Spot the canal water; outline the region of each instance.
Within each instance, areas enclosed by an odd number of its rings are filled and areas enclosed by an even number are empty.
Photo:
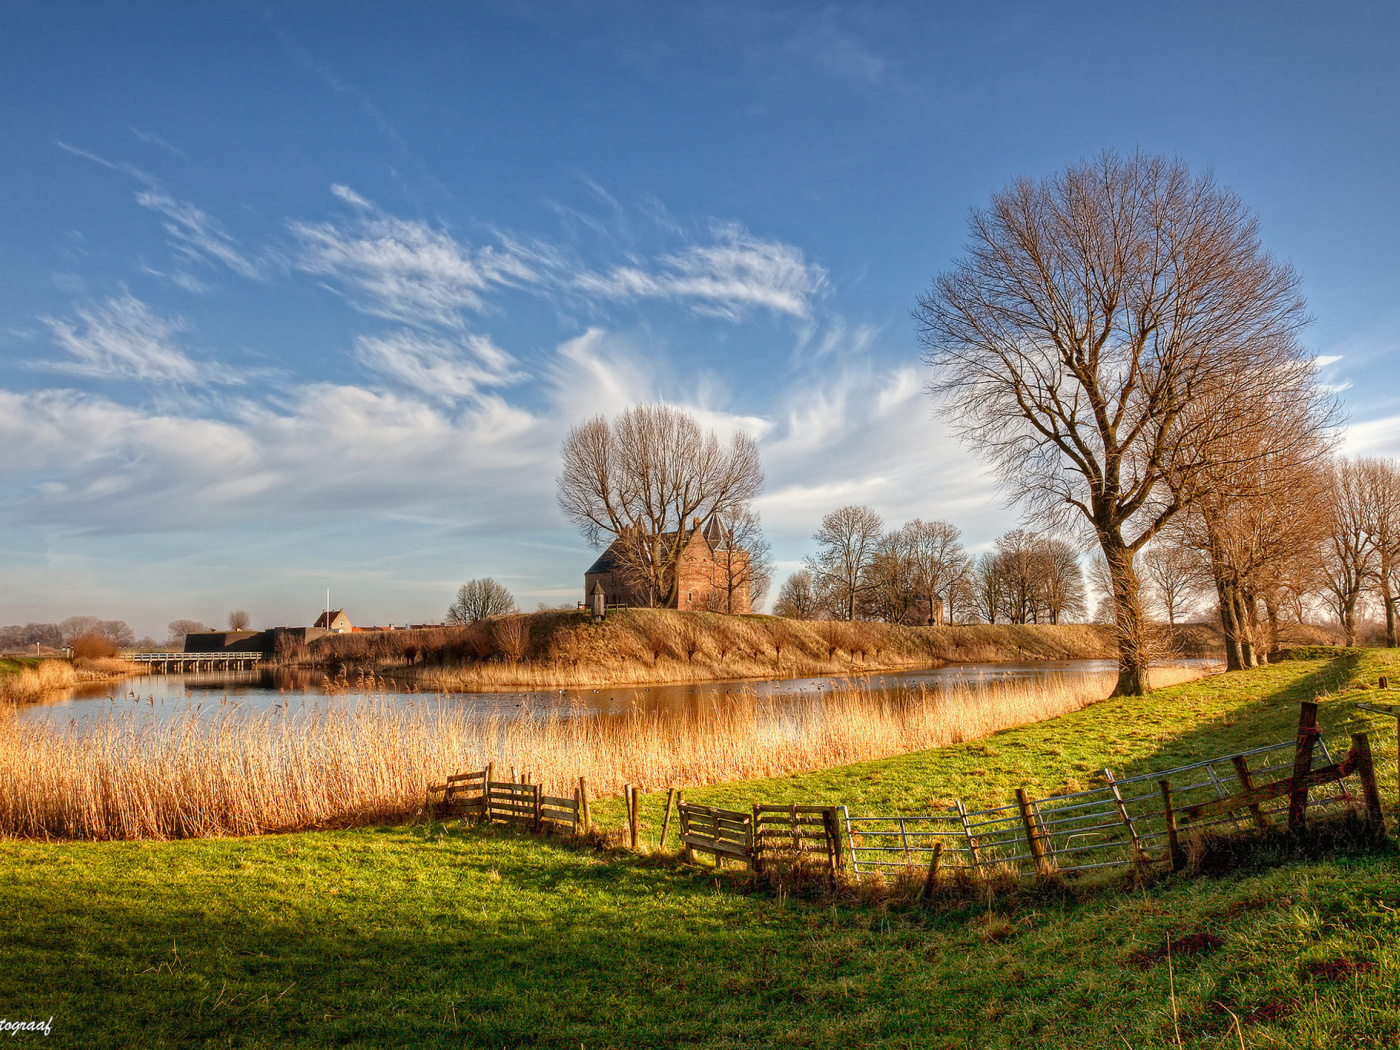
[[[107,712],[137,710],[152,718],[185,717],[192,711],[215,716],[235,708],[248,712],[302,709],[332,702],[355,704],[367,698],[403,705],[431,702],[484,717],[519,713],[616,716],[640,712],[701,714],[743,696],[775,700],[818,697],[835,689],[861,688],[874,697],[896,696],[919,688],[936,692],[955,687],[1109,674],[1117,671],[1115,660],[1069,660],[1014,663],[970,663],[849,677],[791,678],[549,690],[520,689],[489,692],[424,692],[381,680],[365,688],[340,686],[316,672],[282,669],[246,672],[139,676],[97,686],[85,686],[40,703],[23,706],[16,712],[21,720],[80,725]],[[1209,670],[1222,664],[1213,660],[1175,660],[1166,663]]]

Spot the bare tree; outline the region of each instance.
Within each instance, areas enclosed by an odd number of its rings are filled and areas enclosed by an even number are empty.
[[[459,627],[493,617],[515,612],[517,607],[514,598],[506,587],[490,577],[474,579],[459,587],[456,597],[446,613],[446,622]]]
[[[1084,579],[1075,549],[1064,540],[1051,537],[1040,537],[1037,543],[1038,553],[1043,563],[1039,573],[1040,587],[1037,597],[1037,622],[1041,615],[1053,626],[1073,617],[1082,617],[1086,611]]]
[[[1042,552],[1040,537],[1028,530],[1017,529],[1010,531],[997,539],[995,546],[1001,587],[1001,612],[1008,621],[1020,624],[1037,621],[1040,608],[1040,597],[1046,582],[1047,562]]]
[[[179,647],[184,645],[186,638],[189,634],[206,632],[210,629],[200,621],[189,619],[178,619],[168,624],[168,636],[169,644],[174,647]]]
[[[800,570],[790,575],[780,588],[774,606],[774,615],[801,620],[814,620],[818,618],[822,610],[817,589],[814,584],[811,573],[806,570]]]
[[[98,632],[101,622],[100,618],[93,616],[73,616],[65,619],[58,624],[63,645],[70,645],[74,639]]]
[[[1326,565],[1329,603],[1344,631],[1346,644],[1351,647],[1356,642],[1356,607],[1373,573],[1377,560],[1368,529],[1367,485],[1362,465],[1356,461],[1341,459],[1336,462],[1330,476],[1330,501],[1329,542]]]
[[[1397,644],[1396,596],[1400,573],[1400,467],[1395,460],[1370,458],[1358,460],[1366,512],[1366,529],[1375,557],[1373,579],[1379,591],[1384,610],[1387,646],[1394,648]]]
[[[990,624],[995,624],[999,614],[1004,615],[1005,565],[996,553],[986,552],[977,559],[973,573],[972,590],[972,606],[978,618]]]
[[[1126,158],[1110,151],[1041,181],[1020,179],[971,215],[969,253],[920,298],[916,312],[927,362],[936,370],[930,386],[965,441],[994,461],[1011,496],[1060,520],[1078,519],[1092,529],[1108,566],[1117,627],[1120,694],[1146,694],[1149,648],[1134,555],[1181,509],[1190,466],[1205,459],[1231,458],[1232,415],[1198,411],[1204,402],[1218,408],[1232,396],[1269,401],[1274,372],[1308,367],[1295,333],[1306,320],[1296,274],[1261,249],[1256,220],[1241,199],[1206,175],[1193,176],[1184,162],[1138,153]]]
[[[1169,624],[1174,626],[1180,616],[1188,614],[1198,601],[1201,590],[1201,568],[1199,555],[1178,543],[1168,541],[1159,537],[1142,552],[1143,573],[1164,611]]]
[[[652,604],[669,605],[675,599],[678,582],[675,568],[688,537],[687,524],[697,518],[738,519],[761,490],[763,475],[756,443],[746,434],[736,434],[725,444],[712,432],[704,433],[694,417],[667,405],[644,405],[625,410],[610,423],[600,416],[572,428],[562,446],[563,469],[557,481],[557,501],[567,517],[596,546],[620,539],[616,552],[624,568]]]
[[[237,609],[230,612],[228,618],[228,622],[229,630],[237,632],[247,630],[250,622],[249,614],[245,610]]]
[[[947,521],[914,519],[903,527],[913,585],[927,605],[927,624],[943,623],[941,610],[946,602],[951,607],[953,591],[970,573],[971,563],[961,543],[961,532]]]
[[[831,613],[839,619],[852,620],[862,596],[871,585],[869,574],[883,531],[883,521],[877,513],[867,506],[847,505],[827,514],[814,538],[819,546],[818,553],[805,559],[805,565],[819,590],[830,592],[833,602]]]
[[[903,623],[910,617],[920,596],[915,588],[909,549],[904,530],[895,530],[885,534],[878,539],[864,575],[864,586],[859,596],[858,609],[863,618],[883,620],[890,623]]]

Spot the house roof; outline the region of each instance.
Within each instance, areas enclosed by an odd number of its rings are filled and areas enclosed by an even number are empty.
[[[336,619],[344,615],[344,609],[338,609],[328,613],[324,611],[313,625],[313,627],[329,629]]]

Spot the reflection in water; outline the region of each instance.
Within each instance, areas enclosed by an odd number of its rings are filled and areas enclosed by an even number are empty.
[[[706,682],[641,686],[428,694],[382,679],[359,689],[352,678],[348,692],[317,671],[281,668],[234,672],[142,676],[111,683],[81,687],[64,696],[18,709],[20,718],[62,724],[83,723],[106,710],[140,709],[157,718],[226,712],[233,706],[249,712],[323,705],[328,694],[342,693],[349,704],[366,693],[402,706],[430,700],[466,713],[510,715],[514,713],[619,716],[636,712],[686,715],[697,718],[738,701],[818,698],[838,688],[867,690],[872,697],[890,698],[921,687],[935,693],[954,687],[1115,673],[1117,666],[1113,660],[1073,660],[1016,663],[974,663],[863,676]],[[1213,668],[1220,662],[1212,660],[1168,661],[1174,666]]]

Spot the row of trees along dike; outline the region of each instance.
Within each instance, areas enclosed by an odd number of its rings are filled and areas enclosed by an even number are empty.
[[[773,608],[776,614],[799,619],[863,619],[915,625],[953,622],[1058,623],[1083,617],[1086,609],[1084,579],[1075,546],[1063,539],[1016,528],[996,540],[995,549],[974,560],[962,545],[960,531],[950,522],[914,520],[887,532],[879,515],[867,506],[850,505],[827,514],[814,538],[819,548],[780,588]]]
[[[1102,560],[1119,652],[1118,694],[1146,694],[1150,644],[1137,557],[1155,538],[1205,555],[1216,582],[1232,668],[1257,659],[1250,635],[1255,600],[1271,600],[1243,536],[1262,529],[1279,549],[1293,545],[1292,497],[1307,502],[1294,482],[1300,477],[1353,477],[1354,470],[1327,471],[1339,413],[1298,336],[1307,319],[1297,273],[1263,249],[1256,217],[1235,193],[1176,158],[1107,152],[1041,180],[1018,179],[970,214],[967,250],[917,301],[915,315],[933,397],[961,440],[995,466],[1007,494],[1046,532],[1090,536]],[[598,417],[572,428],[563,444],[557,499],[566,516],[598,547],[616,540],[620,563],[653,605],[674,604],[685,524],[697,517],[756,521],[751,505],[764,482],[756,442],[740,433],[723,443],[685,414],[664,406],[639,406],[610,421]],[[938,592],[922,569],[886,591],[821,552],[806,566],[813,583],[835,592],[846,617],[857,616],[867,601],[895,616]],[[936,523],[912,522],[897,531],[899,552],[868,507],[835,511],[885,565],[938,540]],[[1034,593],[1013,602],[1017,615],[1064,616],[1076,604],[1073,585],[1056,611]],[[1357,581],[1390,571],[1364,566],[1351,554],[1338,594],[1355,594]],[[1043,537],[1007,544],[1054,556]],[[999,594],[987,607],[1005,615],[1006,599]]]
[[[1280,624],[1303,622],[1316,608],[1333,615],[1350,646],[1356,643],[1360,612],[1373,598],[1384,612],[1386,645],[1397,645],[1396,604],[1400,572],[1400,466],[1391,459],[1261,456],[1251,470],[1232,480],[1230,500],[1208,490],[1193,500],[1144,552],[1142,567],[1171,623],[1206,594],[1213,595],[1220,613],[1230,667],[1257,665],[1263,654],[1280,646]],[[1313,434],[1313,441],[1321,445],[1325,436]]]

